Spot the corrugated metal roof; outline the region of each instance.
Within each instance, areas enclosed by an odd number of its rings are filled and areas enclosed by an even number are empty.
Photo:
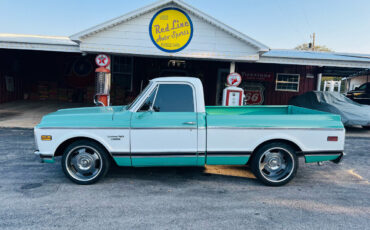
[[[14,42],[29,43],[46,44],[67,45],[77,45],[77,43],[73,42],[69,37],[63,36],[52,36],[38,35],[18,34],[11,34],[3,33],[5,34],[0,34],[0,41],[3,42]]]
[[[262,54],[258,62],[265,63],[291,64],[303,65],[326,66],[330,66],[362,68],[370,68],[370,54],[341,53],[331,52],[305,51],[299,50],[277,49],[274,49]]]
[[[70,39],[69,37],[59,36],[32,35],[24,34],[11,34],[5,33],[0,35],[0,48],[11,49],[39,50],[44,51],[70,52],[80,52],[78,44]]]
[[[347,53],[325,52],[312,51],[294,50],[273,49],[263,54],[262,56],[267,57],[278,57],[291,58],[312,59],[333,60],[355,61],[366,61],[370,62],[370,54],[359,54]]]

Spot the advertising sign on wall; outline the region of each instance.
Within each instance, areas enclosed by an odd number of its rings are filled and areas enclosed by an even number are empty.
[[[248,85],[244,88],[245,92],[245,96],[246,104],[249,105],[259,105],[263,104],[264,98],[264,89],[265,89],[263,85],[259,83],[252,83],[250,84],[246,84]]]
[[[159,11],[155,14],[151,20],[149,27],[149,31],[150,37],[155,46],[161,50],[165,52],[177,52],[185,48],[190,42],[192,38],[193,32],[193,25],[191,20],[189,16],[183,11],[177,8],[166,8]]]
[[[247,80],[252,81],[250,80],[257,81],[268,81],[273,82],[274,80],[274,73],[270,72],[241,72],[241,75],[243,80]]]

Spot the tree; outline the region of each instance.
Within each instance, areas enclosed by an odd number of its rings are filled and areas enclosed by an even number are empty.
[[[319,51],[333,52],[334,51],[329,48],[325,46],[323,46],[315,45],[314,49],[311,48],[309,43],[304,43],[300,45],[294,48],[294,49],[299,50],[317,51]]]

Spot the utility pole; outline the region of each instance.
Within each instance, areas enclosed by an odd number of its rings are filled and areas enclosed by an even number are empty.
[[[313,40],[312,45],[312,51],[316,50],[315,49],[315,31],[312,36]]]

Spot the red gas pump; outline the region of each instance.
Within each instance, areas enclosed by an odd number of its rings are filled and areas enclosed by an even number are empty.
[[[97,65],[99,66],[96,70],[96,84],[95,91],[94,102],[96,105],[109,106],[110,104],[110,98],[111,76],[110,70],[107,67],[109,66],[110,62],[108,55],[102,54],[98,54],[95,60]]]

